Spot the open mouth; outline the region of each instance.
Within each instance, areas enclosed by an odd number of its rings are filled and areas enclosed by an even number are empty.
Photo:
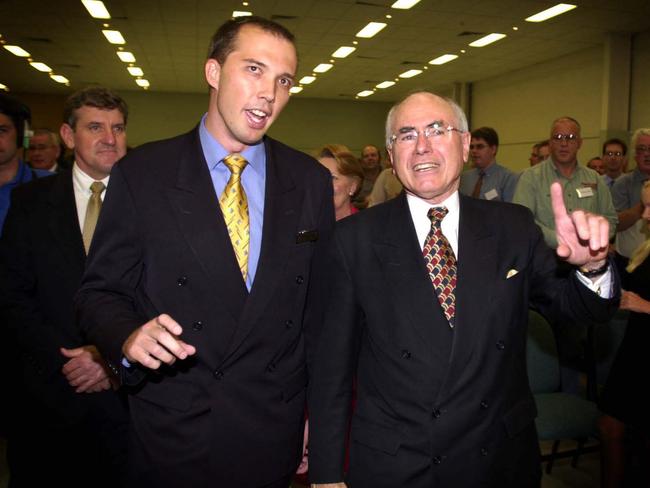
[[[440,163],[436,162],[425,162],[427,163],[423,163],[417,164],[413,166],[413,170],[416,172],[424,172],[438,169],[440,167]]]
[[[249,124],[252,128],[258,129],[262,129],[266,124],[266,122],[270,115],[266,112],[258,109],[247,109],[246,113]]]

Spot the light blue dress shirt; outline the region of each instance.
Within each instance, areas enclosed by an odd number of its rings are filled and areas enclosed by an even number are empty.
[[[247,290],[251,290],[260,256],[263,226],[266,168],[265,145],[261,141],[257,144],[246,148],[241,154],[248,162],[242,173],[242,185],[247,196],[249,212],[250,238],[248,264],[248,273],[246,279]],[[206,115],[201,118],[199,129],[200,140],[204,156],[207,162],[213,185],[217,197],[221,196],[230,177],[231,173],[223,160],[229,153],[208,131],[205,125]]]

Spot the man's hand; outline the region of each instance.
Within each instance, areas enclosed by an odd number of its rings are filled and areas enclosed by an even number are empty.
[[[621,297],[620,308],[624,310],[634,311],[633,312],[650,314],[650,301],[645,300],[637,294],[633,292],[623,290]]]
[[[581,210],[577,210],[568,215],[564,202],[561,183],[555,182],[551,186],[551,203],[553,209],[558,246],[556,251],[558,256],[573,265],[590,269],[596,269],[602,267],[606,261],[609,243],[609,222],[604,217]]]
[[[92,393],[106,390],[111,388],[110,376],[105,364],[96,348],[91,345],[72,349],[60,348],[61,354],[69,359],[63,366],[62,371],[68,382],[75,390],[78,393]]]
[[[307,419],[305,422],[303,440],[302,460],[296,472],[298,475],[306,473],[308,470],[308,449],[309,427],[309,422]]]
[[[167,314],[161,314],[137,329],[128,337],[123,346],[122,350],[127,360],[132,364],[138,363],[150,369],[158,369],[162,363],[170,365],[178,359],[184,360],[189,356],[195,354],[196,350],[194,346],[190,345],[179,339],[183,328]]]

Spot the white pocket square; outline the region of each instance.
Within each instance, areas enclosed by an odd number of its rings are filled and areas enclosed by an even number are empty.
[[[518,274],[518,270],[514,269],[511,269],[507,272],[506,279],[509,279]]]

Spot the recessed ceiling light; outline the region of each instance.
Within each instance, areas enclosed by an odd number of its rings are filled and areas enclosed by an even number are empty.
[[[8,91],[8,87],[4,84],[0,83],[0,90]]]
[[[320,73],[324,73],[330,70],[333,66],[334,65],[326,63],[322,63],[318,65],[313,69],[313,72]]]
[[[514,31],[518,31],[519,28],[517,26],[513,26],[512,29]]]
[[[411,78],[418,75],[422,73],[422,70],[416,69],[412,69],[397,75],[401,78]]]
[[[506,34],[496,33],[491,33],[469,44],[469,46],[474,47],[483,47],[487,45],[502,39],[506,37]]]
[[[387,19],[392,19],[392,15],[388,14],[385,16]]]
[[[419,3],[420,0],[396,0],[391,6],[391,8],[398,9],[409,9],[418,3]]]
[[[365,38],[371,38],[379,32],[386,27],[387,23],[374,22],[370,22],[356,34],[356,37]]]
[[[377,88],[383,89],[388,88],[396,84],[395,83],[394,81],[385,81],[376,85]]]
[[[344,58],[356,50],[356,47],[346,46],[340,46],[336,51],[332,53],[332,56],[338,58]]]
[[[30,65],[37,70],[43,72],[51,72],[52,70],[49,66],[41,62],[31,62]]]
[[[4,48],[13,54],[19,57],[29,57],[31,53],[29,53],[19,46],[15,45],[3,45]]]
[[[143,76],[144,74],[142,69],[138,67],[128,67],[127,69],[129,73],[133,76]]]
[[[113,44],[125,44],[126,42],[124,38],[120,32],[116,30],[102,30],[102,32],[110,43]]]
[[[576,5],[570,4],[566,4],[560,3],[550,8],[533,15],[525,19],[526,21],[531,22],[542,22],[558,15],[560,15],[576,8]]]
[[[64,84],[69,83],[69,80],[65,77],[61,75],[50,75],[50,78],[56,82],[59,83]]]
[[[246,11],[233,11],[232,13],[232,17],[235,18],[239,17],[252,16],[252,12]]]
[[[122,62],[131,63],[135,62],[136,60],[135,56],[130,52],[126,51],[117,51],[117,55],[120,59]]]
[[[102,1],[94,0],[82,0],[83,4],[93,18],[104,19],[110,19],[111,17],[108,11]]]
[[[304,84],[310,84],[317,79],[313,76],[305,76],[299,80],[299,83]]]
[[[460,51],[462,54],[466,53],[466,50],[465,49],[461,49]]]
[[[371,90],[365,90],[358,93],[357,94],[358,97],[366,97],[372,95],[374,92]]]
[[[440,56],[430,61],[429,60],[429,64],[434,65],[441,65],[451,61],[458,58],[458,55],[452,54],[446,54],[441,56]]]
[[[291,94],[295,94],[300,93],[303,89],[304,88],[299,86],[295,86],[291,88],[289,90]]]
[[[136,79],[136,84],[144,88],[148,88],[150,85],[149,81],[146,79]]]

